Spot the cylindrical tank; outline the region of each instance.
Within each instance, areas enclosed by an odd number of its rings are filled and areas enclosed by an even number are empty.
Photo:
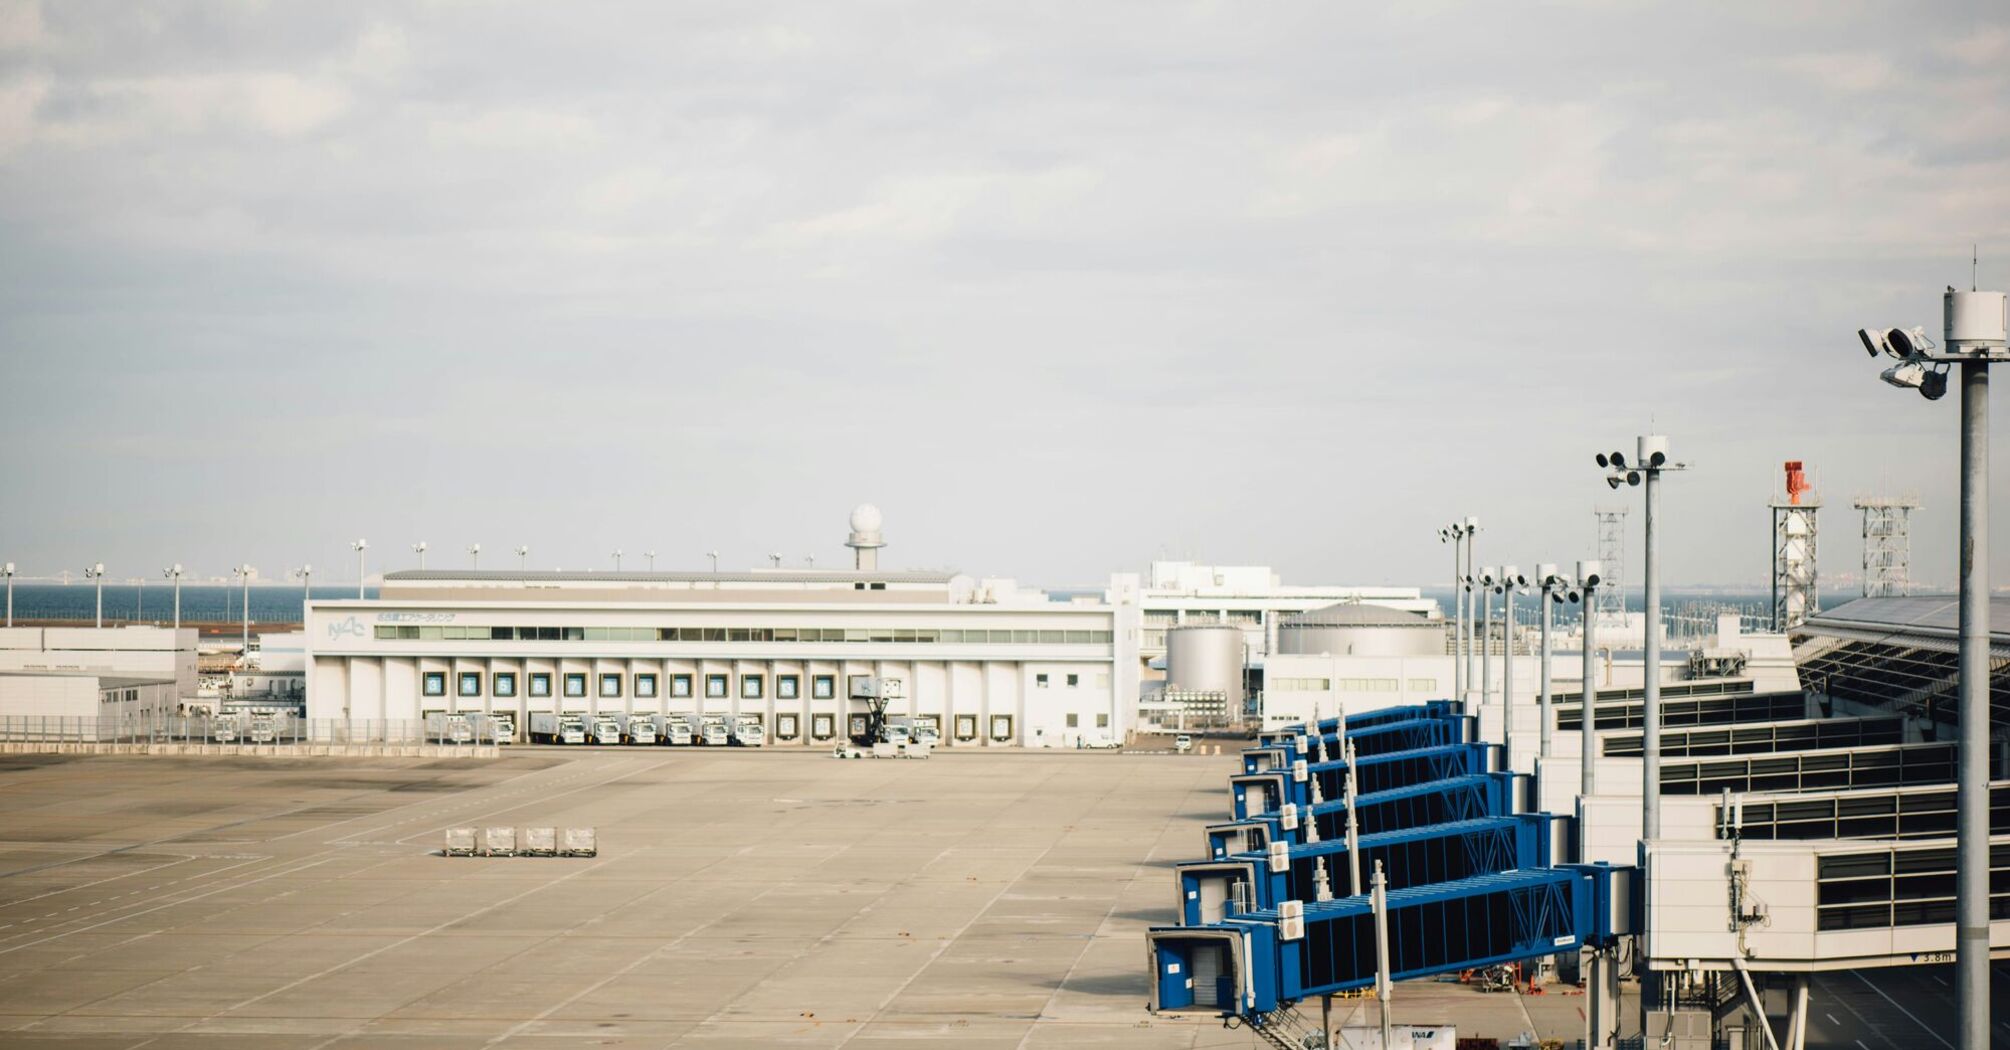
[[[1231,713],[1239,711],[1244,700],[1244,636],[1240,627],[1217,623],[1191,623],[1172,626],[1166,632],[1167,688],[1171,690],[1226,693]]]
[[[1278,653],[1302,655],[1431,656],[1445,653],[1445,631],[1443,621],[1388,607],[1356,603],[1345,603],[1288,617],[1281,623],[1278,633]]]

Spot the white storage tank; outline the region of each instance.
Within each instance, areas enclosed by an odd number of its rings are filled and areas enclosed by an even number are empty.
[[[1229,711],[1240,711],[1245,698],[1244,683],[1244,635],[1241,628],[1230,624],[1208,622],[1173,625],[1166,632],[1167,689],[1176,691],[1221,693],[1227,696]]]
[[[1362,603],[1342,603],[1288,617],[1278,626],[1278,653],[1302,655],[1419,656],[1444,655],[1446,649],[1445,622],[1396,608]]]

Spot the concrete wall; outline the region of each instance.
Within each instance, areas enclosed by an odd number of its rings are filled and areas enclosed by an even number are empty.
[[[49,671],[174,680],[181,696],[194,696],[196,691],[197,630],[138,626],[110,628],[0,628],[0,671]]]

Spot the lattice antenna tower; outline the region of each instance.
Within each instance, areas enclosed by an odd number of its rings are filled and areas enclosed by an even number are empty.
[[[1801,461],[1786,461],[1785,465],[1786,499],[1775,498],[1770,504],[1772,515],[1772,622],[1774,631],[1787,631],[1819,611],[1817,564],[1818,536],[1817,514],[1821,503],[1806,475]]]
[[[1860,497],[1853,504],[1862,514],[1863,563],[1862,594],[1867,597],[1910,595],[1911,586],[1909,571],[1910,545],[1909,534],[1910,512],[1922,505],[1916,497]]]
[[[1595,591],[1594,604],[1590,612],[1601,625],[1623,626],[1626,618],[1624,577],[1625,523],[1628,509],[1622,505],[1595,507],[1594,512],[1597,523],[1597,548],[1602,570],[1602,581]]]

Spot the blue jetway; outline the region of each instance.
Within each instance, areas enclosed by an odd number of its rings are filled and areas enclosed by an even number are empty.
[[[1345,761],[1318,762],[1230,777],[1234,819],[1249,819],[1258,814],[1281,811],[1289,804],[1303,809],[1313,804],[1312,784],[1317,783],[1321,802],[1343,798],[1348,776],[1357,777],[1356,790],[1363,795],[1467,774],[1491,772],[1497,764],[1498,746],[1484,743],[1461,743],[1357,757],[1354,772]]]
[[[1182,924],[1191,926],[1220,921],[1240,911],[1271,909],[1288,900],[1310,901],[1351,896],[1348,864],[1355,863],[1343,838],[1304,845],[1277,843],[1266,851],[1238,853],[1223,858],[1184,862],[1176,866],[1175,875]],[[1498,871],[1546,866],[1553,862],[1554,818],[1544,814],[1524,814],[1512,817],[1489,817],[1361,835],[1359,840],[1361,872],[1366,873],[1379,861],[1389,875],[1389,889],[1462,879]]]
[[[1528,775],[1502,771],[1461,776],[1362,795],[1355,800],[1360,834],[1479,818],[1510,815],[1520,811],[1527,793]],[[1305,807],[1288,816],[1281,812],[1263,813],[1251,818],[1207,827],[1207,857],[1222,858],[1236,852],[1265,851],[1272,842],[1302,843],[1308,841],[1305,821],[1315,822],[1319,840],[1334,840],[1345,836],[1345,804],[1341,799]]]
[[[1305,998],[1370,986],[1376,975],[1374,919],[1369,898],[1364,896],[1257,911],[1201,927],[1153,927],[1146,937],[1154,974],[1151,1005],[1153,1011],[1258,1016]],[[1613,883],[1628,879],[1631,869],[1594,864],[1515,870],[1388,892],[1390,979],[1399,981],[1552,954],[1584,944],[1605,945],[1631,926],[1622,911],[1630,896]]]

